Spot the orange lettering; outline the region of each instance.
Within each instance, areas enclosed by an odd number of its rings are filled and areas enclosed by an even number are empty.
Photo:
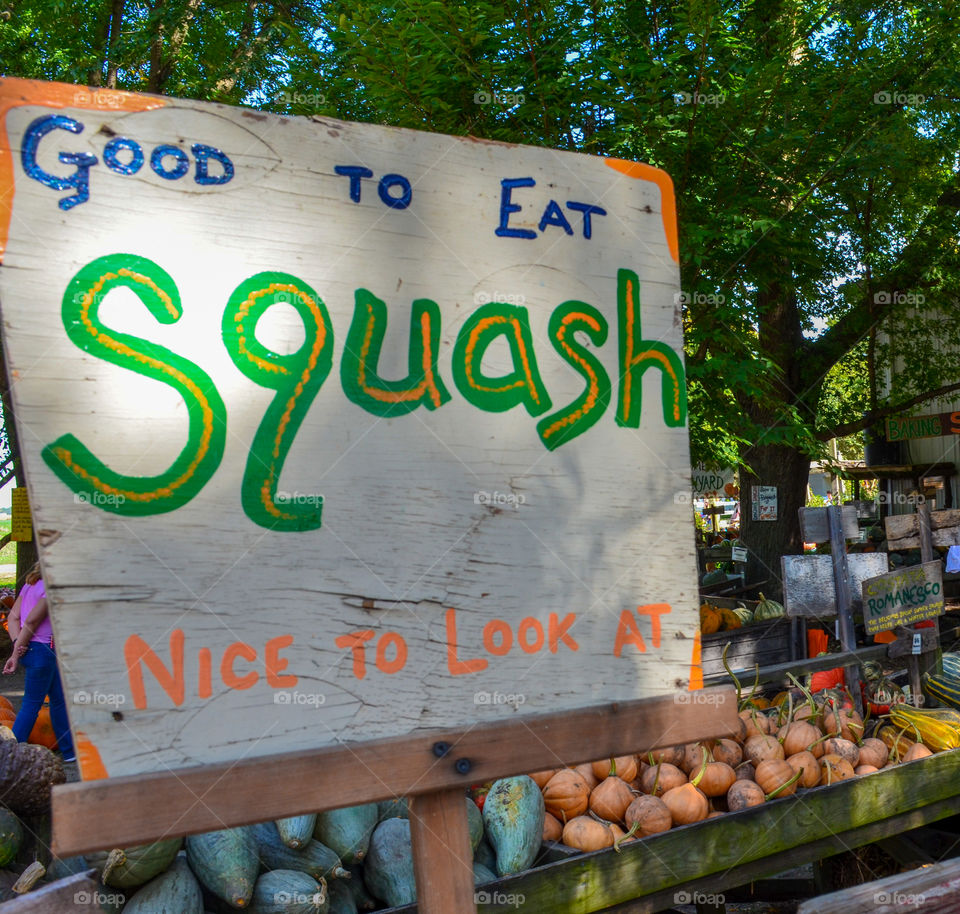
[[[482,671],[488,666],[488,661],[478,658],[467,661],[459,661],[458,656],[457,634],[456,627],[455,610],[451,607],[446,613],[447,650],[448,668],[451,675],[460,675]]]
[[[549,652],[557,653],[561,639],[571,650],[576,651],[580,648],[578,643],[567,633],[577,619],[575,613],[569,613],[561,623],[556,613],[550,613],[548,623]]]
[[[495,619],[488,622],[483,631],[483,644],[487,651],[496,656],[504,656],[509,653],[513,642],[513,634],[507,622]],[[494,637],[499,633],[501,637],[500,645],[495,644]]]
[[[394,674],[403,668],[406,662],[408,652],[405,640],[397,632],[387,632],[379,639],[376,650],[376,667],[382,672],[389,674]],[[388,661],[385,655],[390,643],[395,644],[396,656],[393,661]]]
[[[234,642],[228,646],[223,655],[220,671],[222,680],[228,688],[242,690],[252,687],[257,681],[259,677],[254,670],[243,676],[238,676],[233,669],[233,664],[238,657],[253,662],[257,659],[256,651],[248,645],[242,642]]]
[[[282,675],[282,671],[288,667],[290,661],[279,657],[279,652],[293,643],[294,639],[292,635],[276,636],[265,643],[265,671],[268,684],[274,688],[294,687],[298,681],[298,677],[292,674]]]
[[[365,642],[373,638],[376,633],[372,630],[361,630],[350,634],[337,637],[335,643],[338,648],[351,648],[353,653],[353,671],[356,678],[362,680],[366,674]]]
[[[624,609],[621,613],[615,640],[614,657],[620,657],[624,646],[628,644],[634,644],[641,653],[646,653],[646,646],[631,612]]]
[[[660,616],[671,612],[671,608],[670,604],[662,603],[650,604],[637,607],[636,613],[641,616],[646,615],[650,616],[652,629],[651,633],[652,641],[654,648],[659,648],[661,641],[661,629]]]
[[[175,705],[180,706],[184,700],[184,631],[175,628],[170,634],[170,649],[173,671],[169,672],[160,659],[146,642],[138,635],[132,635],[125,641],[124,654],[135,708],[144,710],[147,706],[141,663],[146,665]]]
[[[521,621],[518,632],[518,641],[522,650],[527,653],[534,653],[540,650],[544,643],[544,631],[540,621],[532,617],[526,617]],[[525,632],[532,630],[535,632],[536,641],[530,645],[525,636]]]
[[[960,435],[960,411],[950,413],[950,429],[951,433]]]
[[[198,698],[209,698],[212,694],[212,676],[211,671],[212,667],[211,650],[205,647],[198,650]]]

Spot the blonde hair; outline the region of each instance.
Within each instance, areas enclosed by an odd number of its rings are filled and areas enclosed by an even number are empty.
[[[36,584],[42,576],[41,568],[39,562],[36,562],[27,573],[25,578],[26,584],[31,585]]]

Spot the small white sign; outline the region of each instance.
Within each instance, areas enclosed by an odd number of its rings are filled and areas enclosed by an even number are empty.
[[[746,562],[748,559],[748,551],[746,547],[738,546],[733,546],[731,552],[733,562]]]
[[[777,486],[752,486],[752,520],[757,521],[777,521]]]
[[[920,632],[915,632],[912,637],[912,647],[911,654],[918,655],[922,653],[922,636]]]

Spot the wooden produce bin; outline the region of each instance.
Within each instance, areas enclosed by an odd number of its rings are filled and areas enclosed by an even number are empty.
[[[757,663],[762,667],[776,665],[790,660],[791,623],[785,617],[768,622],[750,623],[738,629],[713,633],[702,637],[702,662],[704,678],[726,673],[722,661],[723,647],[728,644],[727,659],[733,670],[753,670]],[[719,607],[732,609],[742,604],[752,611],[760,604],[756,601],[710,596],[703,599]]]
[[[609,849],[575,856],[477,887],[478,914],[590,914],[611,909],[624,914],[651,914],[674,906],[677,893],[715,894],[960,813],[960,748],[830,786],[801,791],[796,795],[622,845],[619,853]],[[379,914],[414,914],[416,906],[386,909]]]

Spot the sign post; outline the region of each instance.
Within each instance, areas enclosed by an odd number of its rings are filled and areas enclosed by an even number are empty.
[[[472,910],[472,875],[464,870],[458,790],[484,779],[734,732],[733,690],[687,691],[701,683],[676,227],[672,186],[664,172],[636,163],[322,119],[288,118],[207,103],[0,79],[0,304],[12,385],[41,556],[83,782],[54,792],[54,839],[61,854],[403,795],[413,796],[415,847],[447,843],[450,884],[420,890],[428,912]],[[105,814],[136,795],[138,816]]]

